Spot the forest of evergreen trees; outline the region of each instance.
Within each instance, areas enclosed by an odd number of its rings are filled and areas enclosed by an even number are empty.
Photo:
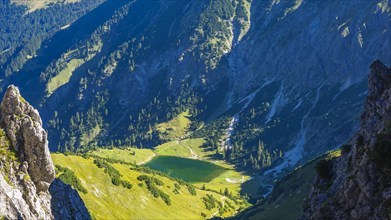
[[[11,3],[10,0],[1,0],[0,4],[0,69],[1,77],[7,77],[20,70],[26,61],[33,56],[40,47],[42,42],[59,30],[64,26],[73,22],[104,1],[102,0],[91,1],[85,0],[78,2],[66,4],[53,4],[49,7],[28,13],[26,6],[19,6]]]
[[[126,71],[132,77],[139,64],[144,59],[153,40],[140,34],[130,35],[111,45],[106,46],[102,43],[109,41],[114,41],[115,32],[129,25],[127,16],[133,5],[127,3],[114,12],[111,17],[74,45],[62,52],[60,58],[52,61],[40,75],[40,83],[47,84],[62,71],[67,68],[68,63],[73,59],[81,60],[81,65],[94,59],[97,65],[85,70],[86,74],[80,78],[77,100],[82,100],[86,92],[90,90],[94,93],[82,106],[73,106],[66,113],[60,110],[55,112],[49,121],[47,129],[53,143],[57,144],[57,150],[64,152],[86,151],[99,147],[120,147],[129,146],[141,148],[150,148],[169,140],[163,140],[161,136],[154,128],[157,124],[169,121],[185,111],[190,112],[192,124],[190,128],[190,137],[200,137],[206,140],[205,147],[216,152],[216,155],[244,168],[258,170],[269,166],[275,160],[281,157],[282,152],[271,151],[262,142],[262,138],[251,129],[239,127],[243,132],[234,136],[232,147],[224,150],[220,149],[222,139],[229,122],[229,118],[225,116],[207,123],[202,113],[215,105],[214,101],[203,101],[204,95],[202,89],[192,87],[188,82],[184,81],[179,89],[174,95],[158,85],[164,78],[164,73],[155,77],[148,83],[156,84],[157,91],[149,91],[149,96],[143,103],[140,108],[130,111],[126,117],[122,118],[121,126],[125,129],[110,130],[112,119],[116,117],[111,101],[112,93],[103,86],[104,81],[117,71]],[[72,22],[99,3],[95,1],[82,1],[74,4],[56,5],[24,15],[26,8],[10,4],[8,0],[0,3],[0,9],[4,16],[0,18],[13,21],[4,23],[8,24],[0,29],[0,49],[6,52],[0,54],[0,70],[8,76],[20,69],[26,61],[28,57],[32,57],[45,39],[52,35],[62,27]],[[223,1],[211,1],[206,4],[206,9],[200,16],[199,24],[205,32],[204,40],[217,31],[225,32],[224,25],[219,24],[218,18],[231,19],[234,15],[237,19],[248,20],[245,5],[247,0],[233,1]],[[262,112],[262,109],[253,109],[252,115],[241,115],[242,121],[254,119],[255,112]],[[205,54],[209,53],[216,54],[212,48],[204,48]],[[100,54],[101,50],[105,50],[105,54]],[[51,91],[46,91],[49,98]]]

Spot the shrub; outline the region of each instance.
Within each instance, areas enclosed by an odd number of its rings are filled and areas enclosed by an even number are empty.
[[[121,176],[122,176],[119,171],[105,161],[105,160],[98,158],[99,159],[95,159],[94,162],[98,168],[104,168],[104,172],[108,174],[110,177],[112,181],[112,184],[118,186],[122,185],[124,188],[131,189],[133,185],[128,182],[123,180],[121,180]]]
[[[316,171],[319,177],[325,180],[327,180],[331,178],[332,176],[332,171],[330,167],[330,161],[324,160],[325,159],[318,161],[315,166]]]
[[[121,181],[118,177],[114,177],[113,179],[112,177],[112,184],[118,186],[120,185]]]
[[[197,194],[196,190],[195,189],[192,185],[187,185],[188,190],[191,195],[196,196]]]
[[[156,185],[161,186],[165,185],[164,184],[160,179],[154,178],[153,179]]]
[[[65,183],[71,186],[75,189],[85,194],[88,192],[86,188],[82,185],[81,181],[80,181],[72,170],[60,166],[56,166],[58,170],[62,170],[63,173],[59,176],[59,179],[63,181]]]
[[[88,154],[82,154],[81,156],[85,159],[89,159],[90,157],[90,155]]]
[[[141,175],[137,177],[137,180],[142,181],[144,181],[150,193],[156,198],[160,197],[169,207],[171,205],[171,201],[169,195],[160,190],[156,185],[161,186],[165,185],[164,184],[162,181],[154,177],[149,176],[145,175]]]
[[[169,206],[171,205],[171,201],[169,195],[168,195],[165,193],[161,191],[160,192],[160,196],[163,201]]]
[[[206,209],[210,210],[216,207],[216,203],[219,207],[222,207],[222,203],[213,197],[213,195],[207,194],[206,197],[202,197],[202,199],[205,205]]]
[[[146,175],[141,175],[137,177],[137,180],[142,181],[149,179],[150,177]]]
[[[63,167],[59,165],[55,165],[56,171],[61,172],[65,171],[67,168]]]
[[[23,181],[25,181],[26,182],[31,180],[30,176],[27,174],[26,173],[23,177]]]
[[[127,181],[121,180],[121,183],[124,188],[131,189],[132,188],[132,184]]]
[[[181,186],[177,183],[174,184],[175,189],[180,190],[181,188]]]
[[[229,194],[228,188],[225,188],[224,193],[225,196],[228,196]]]

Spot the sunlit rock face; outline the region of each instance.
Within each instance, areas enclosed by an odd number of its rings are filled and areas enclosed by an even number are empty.
[[[27,103],[21,95],[16,87],[11,85],[7,89],[0,107],[0,123],[2,134],[1,148],[5,154],[1,155],[0,167],[2,168],[0,174],[0,200],[1,206],[0,211],[0,215],[8,219],[53,219],[50,202],[51,197],[48,189],[55,176],[54,166],[49,151],[47,137],[46,133],[42,127],[42,122],[37,110]]]

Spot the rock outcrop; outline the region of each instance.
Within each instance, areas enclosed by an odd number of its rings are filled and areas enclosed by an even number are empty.
[[[42,122],[38,112],[24,100],[15,86],[9,86],[0,105],[0,205],[0,215],[8,219],[53,219],[50,202],[51,198],[48,188],[55,177],[55,171],[48,147],[47,135],[42,126]]]
[[[51,208],[55,219],[59,219],[63,220],[68,219],[80,219],[87,220],[92,219],[83,201],[80,197],[77,191],[70,186],[66,184],[59,179],[55,179],[51,185],[49,189],[52,197],[51,204]]]
[[[371,73],[369,77],[369,90],[364,112],[361,117],[361,125],[360,129],[354,137],[342,148],[343,156],[330,164],[331,173],[330,178],[323,178],[318,177],[314,184],[309,201],[305,207],[303,219],[391,219],[391,69],[387,67],[378,60],[371,65]]]

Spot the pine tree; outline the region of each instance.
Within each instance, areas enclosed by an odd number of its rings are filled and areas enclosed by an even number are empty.
[[[258,161],[260,161],[264,151],[264,146],[263,142],[259,141],[258,146],[257,153],[257,157]]]
[[[255,160],[252,154],[250,154],[250,159],[249,160],[250,164],[249,164],[251,168],[253,168],[255,164]]]
[[[224,193],[225,196],[228,196],[229,194],[228,188],[225,188]]]

